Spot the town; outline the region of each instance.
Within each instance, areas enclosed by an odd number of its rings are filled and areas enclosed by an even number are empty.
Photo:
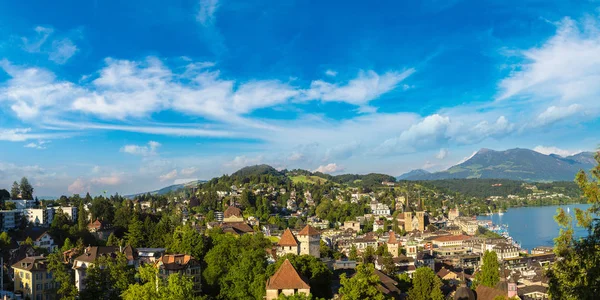
[[[524,250],[509,236],[494,232],[495,225],[488,221],[479,221],[466,212],[467,203],[474,199],[429,190],[407,182],[398,182],[386,175],[371,174],[349,179],[348,183],[300,170],[279,172],[267,166],[246,167],[233,174],[162,195],[143,194],[130,197],[77,195],[51,200],[32,200],[33,190],[25,178],[5,194],[0,215],[3,270],[1,289],[6,299],[133,299],[145,291],[157,298],[176,291],[184,299],[195,297],[213,297],[221,299],[281,299],[289,296],[318,299],[336,299],[352,292],[365,297],[370,290],[372,299],[419,299],[418,294],[436,295],[433,299],[513,299],[548,299],[548,281],[544,269],[557,260],[552,247],[540,246],[530,251]],[[502,197],[484,198],[491,210],[500,209],[500,202],[515,200],[516,196]],[[361,276],[373,280],[361,284]]]

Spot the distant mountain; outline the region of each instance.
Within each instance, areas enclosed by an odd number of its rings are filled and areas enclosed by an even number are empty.
[[[206,182],[206,180],[194,180],[196,181],[187,182],[187,183],[171,185],[154,191],[146,192],[123,196],[126,198],[134,198],[135,196],[147,194],[156,195],[163,195],[168,193],[172,191],[176,191],[182,189],[186,187],[193,186]]]
[[[434,173],[411,176],[406,178],[408,180],[431,180],[459,178],[483,178],[506,179],[530,181],[573,181],[577,172],[582,169],[588,171],[595,166],[594,153],[590,152],[584,152],[574,155],[566,157],[562,157],[554,154],[546,155],[532,150],[519,148],[502,151],[496,151],[484,148],[480,150],[473,156],[464,162],[454,166],[444,171]]]
[[[395,178],[398,180],[404,180],[412,178],[412,177],[425,176],[432,173],[422,169],[414,169]]]

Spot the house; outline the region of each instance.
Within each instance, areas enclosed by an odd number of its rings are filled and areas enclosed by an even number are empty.
[[[360,222],[356,221],[345,221],[343,227],[344,230],[346,230],[350,229],[354,231],[355,232],[359,232],[360,230]]]
[[[506,259],[514,258],[519,257],[519,249],[515,246],[511,244],[505,243],[497,243],[492,249],[492,251],[496,252],[499,261]]]
[[[376,220],[373,224],[373,232],[377,232],[379,230],[385,230],[385,224],[383,220]]]
[[[45,228],[39,227],[30,227],[25,230],[23,235],[22,240],[17,242],[20,246],[25,242],[28,237],[33,241],[33,246],[38,247],[45,249],[49,252],[54,251],[58,246],[54,243],[54,239],[52,237]]]
[[[498,284],[493,288],[482,285],[478,285],[476,289],[477,300],[493,300],[497,297],[504,296],[508,298],[517,297],[518,293],[517,283],[513,280],[507,281],[506,278],[502,278]]]
[[[234,206],[229,206],[225,211],[223,214],[223,222],[226,223],[231,223],[244,222],[244,221],[243,215],[240,209]]]
[[[0,223],[2,231],[6,231],[14,229],[20,226],[21,225],[21,221],[22,211],[17,209],[13,209],[15,210],[4,210],[0,211]]]
[[[193,282],[194,290],[198,294],[201,290],[201,266],[200,262],[190,255],[182,254],[170,254],[168,255],[163,255],[156,261],[154,265],[158,270],[159,276],[166,279],[169,275],[177,273],[183,275],[191,277]]]
[[[432,242],[434,246],[439,248],[444,247],[449,247],[462,246],[464,241],[469,239],[471,237],[464,235],[447,235],[445,236],[438,236],[431,239]]]
[[[95,221],[90,223],[87,225],[88,231],[98,238],[103,240],[107,240],[109,235],[114,232],[113,227],[112,229],[112,224],[96,219]]]
[[[390,210],[389,206],[386,205],[381,203],[376,202],[372,202],[370,205],[371,211],[373,215],[378,216],[386,216],[390,215]]]
[[[108,256],[113,257],[119,253],[124,253],[128,260],[128,265],[135,265],[135,258],[132,250],[130,246],[129,246],[124,249],[130,249],[126,251],[122,248],[118,247],[106,246],[92,246],[84,248],[84,253],[74,259],[73,264],[73,268],[75,271],[75,285],[79,292],[85,289],[85,280],[87,273],[87,269],[94,264],[97,259],[103,256]]]
[[[306,280],[300,276],[300,275],[293,266],[287,258],[275,273],[275,274],[268,279],[266,285],[266,300],[271,300],[278,299],[281,294],[288,296],[298,294],[303,294],[308,296],[310,293],[310,287]]]
[[[397,288],[398,282],[393,279],[382,272],[378,270],[375,270],[375,274],[379,278],[379,282],[376,288],[381,292],[388,298],[397,299],[401,299],[400,295],[401,291]]]
[[[300,244],[294,235],[289,228],[285,230],[277,244],[277,255],[282,256],[286,254],[293,254],[298,255],[300,251]]]
[[[548,292],[548,287],[547,287],[543,285],[528,285],[530,286],[519,287],[518,290],[518,294],[521,299],[549,299]]]
[[[145,264],[153,264],[166,252],[166,248],[136,248],[135,250],[137,254],[137,261],[136,265]]]
[[[231,233],[237,235],[250,234],[254,234],[254,232],[253,228],[248,225],[247,223],[243,222],[238,222],[234,223],[226,223],[220,224],[220,227],[224,233]]]
[[[54,280],[52,272],[48,272],[48,263],[46,258],[42,256],[35,256],[31,257],[27,257],[12,265],[12,268],[14,272],[14,293],[21,292],[25,299],[39,300],[44,299],[54,299],[55,287],[58,287]]]

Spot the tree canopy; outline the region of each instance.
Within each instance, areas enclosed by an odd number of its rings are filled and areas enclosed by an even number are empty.
[[[439,277],[428,267],[418,267],[413,276],[412,283],[412,287],[410,288],[408,293],[411,300],[443,300],[444,298],[442,293],[441,288],[443,284]]]
[[[374,265],[372,264],[363,263],[357,266],[355,275],[349,278],[348,279],[344,273],[340,277],[341,287],[339,291],[342,300],[358,300],[365,299],[382,300],[386,298],[377,288],[379,282],[379,278],[375,273]]]

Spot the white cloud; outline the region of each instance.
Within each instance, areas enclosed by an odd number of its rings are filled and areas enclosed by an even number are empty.
[[[403,72],[388,72],[380,75],[373,71],[363,71],[359,72],[358,77],[349,81],[347,84],[343,85],[317,80],[312,82],[310,89],[306,91],[305,98],[313,100],[331,101],[340,102],[345,102],[359,106],[362,106],[388,92],[396,88],[399,83],[415,72],[415,69],[409,69]]]
[[[53,33],[53,29],[41,26],[37,26],[34,30],[36,33],[35,37],[31,38],[23,37],[21,39],[23,43],[23,47],[25,51],[32,53],[36,53],[41,51],[42,46],[47,40],[49,36]]]
[[[293,161],[298,161],[303,159],[305,155],[299,152],[293,152],[288,158],[288,160]]]
[[[58,64],[63,64],[67,62],[79,50],[72,40],[67,38],[62,39],[53,41],[52,45],[52,49],[49,55],[49,59],[54,62]]]
[[[255,165],[259,164],[263,162],[263,156],[250,157],[243,155],[241,156],[237,156],[232,160],[225,163],[224,166],[230,168],[241,168],[246,166]]]
[[[199,179],[195,178],[180,178],[182,179],[177,179],[173,181],[173,184],[185,184],[193,181],[197,181]]]
[[[34,142],[29,143],[23,146],[27,148],[42,149],[46,149],[46,146],[43,146],[49,142],[41,140],[36,143]]]
[[[135,155],[147,156],[151,155],[155,155],[157,154],[156,149],[161,146],[161,144],[155,141],[149,141],[147,145],[126,145],[119,150],[122,152],[127,153]]]
[[[344,170],[344,168],[340,166],[339,166],[335,163],[328,163],[330,164],[320,166],[312,172],[319,172],[328,174],[333,173],[340,172]]]
[[[583,151],[579,150],[569,150],[561,149],[557,147],[553,146],[547,146],[537,145],[533,150],[540,153],[547,155],[552,154],[557,154],[557,155],[565,157],[580,153]]]
[[[201,23],[202,25],[206,26],[213,25],[215,20],[215,16],[214,15],[219,5],[218,0],[200,0],[200,8],[196,17],[197,21]]]
[[[437,155],[436,156],[437,159],[442,160],[448,156],[448,149],[446,148],[441,148]]]
[[[82,178],[77,178],[73,183],[68,186],[68,191],[73,194],[83,194],[89,192],[91,188],[90,187],[89,183],[85,182]]]
[[[523,60],[508,77],[500,82],[499,86],[500,90],[497,100],[502,101],[524,100],[536,105],[550,107],[538,117],[538,125],[545,125],[569,116],[580,110],[585,110],[590,119],[600,114],[600,83],[600,28],[597,19],[589,17],[579,23],[567,17],[558,23],[556,34],[540,46],[525,50],[516,52]],[[566,107],[566,113],[560,111]]]
[[[338,73],[336,71],[329,69],[325,71],[325,75],[332,77],[338,76],[337,75]]]
[[[177,177],[178,175],[178,173],[176,169],[173,170],[165,174],[159,176],[160,181],[166,181],[171,180]]]
[[[570,117],[582,112],[583,108],[580,104],[572,104],[570,106],[564,107],[551,106],[537,116],[536,121],[536,125],[542,126],[554,123]]]
[[[110,176],[93,178],[89,181],[93,184],[100,185],[117,185],[123,182],[120,176],[116,175],[112,175]]]
[[[193,174],[197,172],[199,170],[195,167],[191,167],[187,168],[184,168],[180,170],[180,174],[186,176],[192,175]]]

